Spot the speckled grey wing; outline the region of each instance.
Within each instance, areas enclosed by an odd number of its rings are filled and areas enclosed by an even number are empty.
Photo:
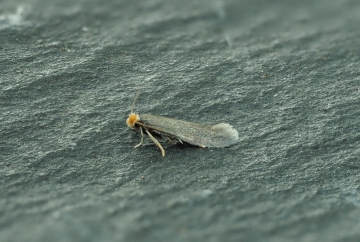
[[[226,123],[221,123],[213,125],[204,125],[185,121],[158,116],[147,114],[141,114],[140,117],[140,123],[141,123],[149,127],[156,132],[171,136],[191,144],[203,147],[225,147],[233,144],[238,141],[238,132],[230,125]]]

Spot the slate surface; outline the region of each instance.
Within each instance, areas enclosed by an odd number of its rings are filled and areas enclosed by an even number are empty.
[[[0,241],[360,241],[360,166],[359,162],[360,72],[360,2],[352,0],[286,1],[179,1],[152,0],[146,1],[69,1],[0,1]],[[136,105],[136,111],[210,124],[225,121],[235,126],[241,136],[239,142],[230,148],[210,149],[165,144],[166,157],[162,158],[158,149],[151,143],[134,150],[141,137],[126,127],[125,123],[132,102],[139,88],[141,93]]]

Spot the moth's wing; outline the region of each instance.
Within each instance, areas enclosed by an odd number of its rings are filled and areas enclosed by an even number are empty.
[[[213,145],[208,147],[224,147],[229,146],[237,142],[239,138],[237,130],[234,129],[230,124],[226,123],[218,123],[220,124],[212,125],[210,128],[212,132],[211,140],[209,143]]]
[[[214,125],[205,125],[174,119],[158,116],[148,114],[140,115],[140,124],[143,124],[145,128],[149,128],[156,132],[173,137],[191,144],[203,147],[223,147],[228,146],[238,141],[238,132],[230,125],[226,123],[222,123]]]

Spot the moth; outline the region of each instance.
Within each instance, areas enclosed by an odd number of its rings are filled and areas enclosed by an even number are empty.
[[[173,143],[179,142],[183,144],[184,142],[204,148],[207,147],[226,147],[238,142],[238,132],[229,124],[225,123],[221,123],[213,125],[205,125],[166,117],[147,114],[142,114],[140,115],[133,112],[134,107],[137,96],[133,103],[130,115],[126,121],[127,126],[135,130],[140,130],[141,136],[141,142],[133,148],[136,148],[142,145],[145,134],[149,136],[150,138],[161,151],[163,157],[165,155],[165,151],[161,144],[155,137],[165,138],[166,139]]]

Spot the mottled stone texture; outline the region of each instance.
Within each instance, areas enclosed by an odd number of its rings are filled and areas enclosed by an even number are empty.
[[[263,241],[360,241],[360,29],[360,1],[351,0],[287,1],[283,0],[205,1],[128,0],[124,1],[16,0],[0,2],[0,241]],[[162,158],[159,151],[151,142],[137,150],[132,147],[140,141],[140,134],[129,129],[125,123],[135,96],[140,88],[141,94],[136,104],[136,111],[208,124],[223,122],[232,124],[239,131],[239,142],[228,148],[202,148],[178,145],[164,145],[166,156]]]

